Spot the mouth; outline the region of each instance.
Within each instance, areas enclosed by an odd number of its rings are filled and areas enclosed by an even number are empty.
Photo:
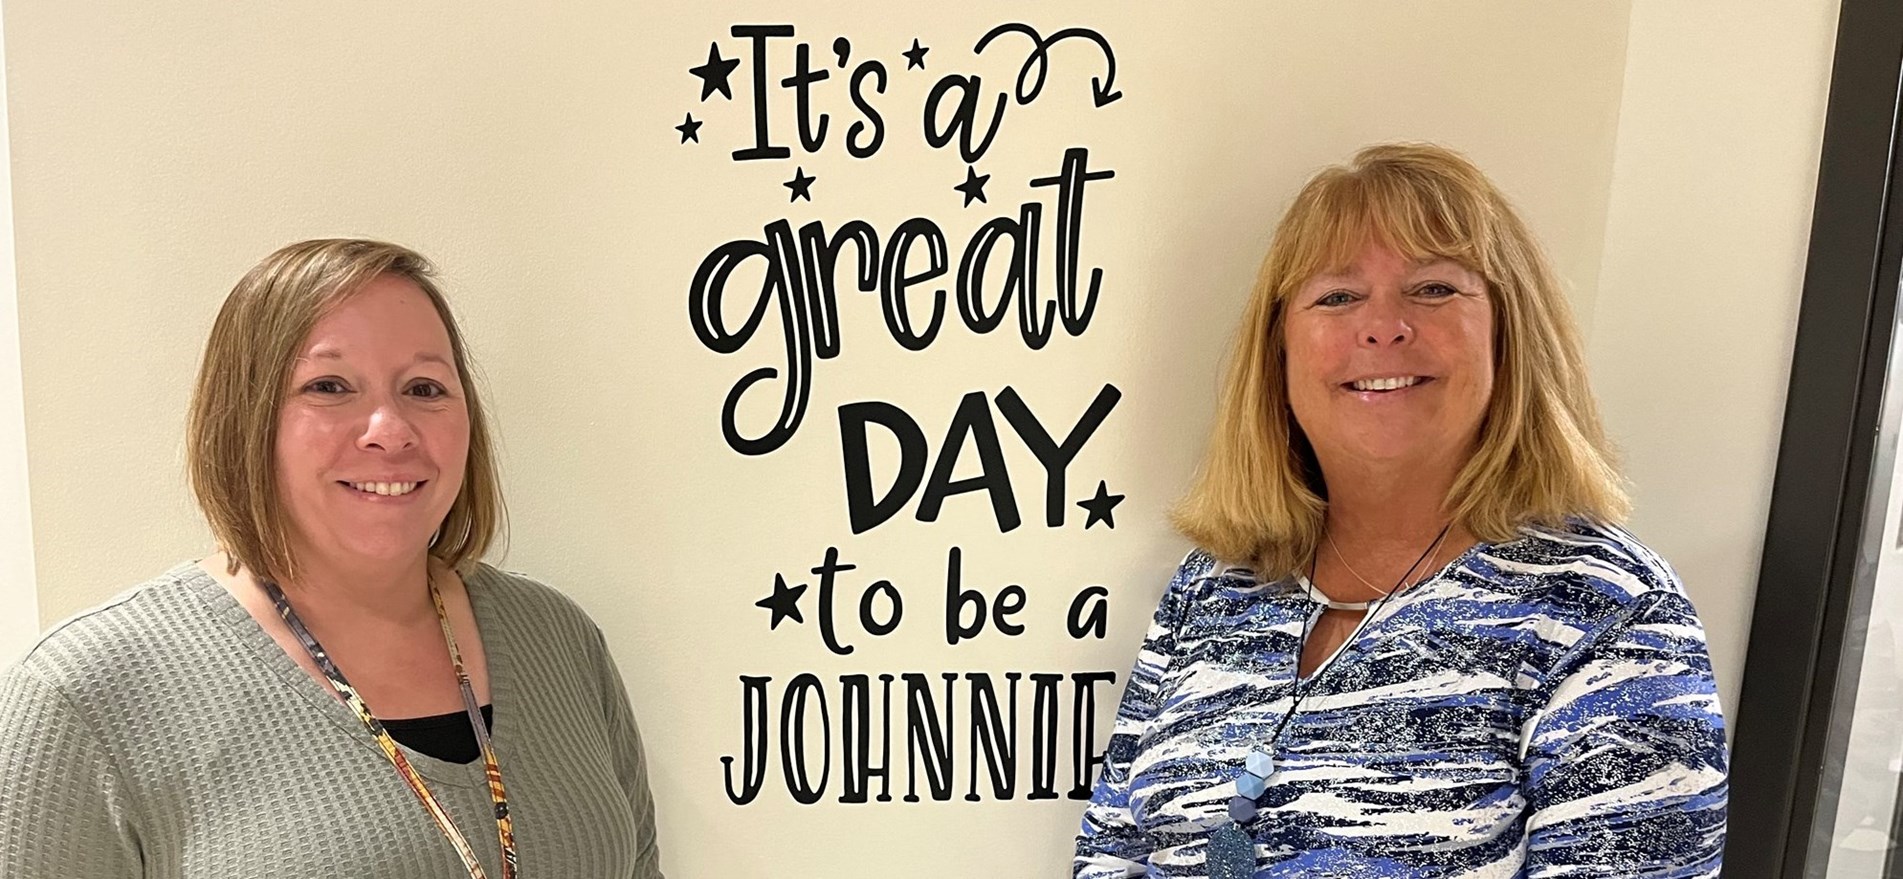
[[[1366,399],[1399,394],[1421,387],[1434,381],[1433,377],[1419,376],[1391,376],[1385,377],[1361,379],[1340,384],[1342,389],[1361,396]]]
[[[427,480],[408,482],[354,482],[340,481],[337,483],[366,496],[399,497],[411,494],[426,484]]]

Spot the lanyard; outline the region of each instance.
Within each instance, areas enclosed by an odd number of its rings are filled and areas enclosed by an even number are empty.
[[[384,754],[459,855],[471,879],[487,879],[487,874],[467,841],[385,729],[296,614],[280,587],[269,579],[260,580],[279,613],[337,693],[343,698],[376,740]],[[486,777],[497,827],[503,879],[516,879],[517,858],[508,803],[498,763],[448,619],[443,600],[431,576],[427,584],[446,641],[463,700],[485,763]]]

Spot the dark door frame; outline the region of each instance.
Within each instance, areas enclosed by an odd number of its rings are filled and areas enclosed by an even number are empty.
[[[1846,715],[1854,700],[1864,632],[1856,620],[1866,620],[1897,438],[1883,423],[1903,250],[1903,188],[1898,185],[1899,83],[1903,81],[1903,4],[1893,0],[1842,0],[1801,306],[1731,763],[1730,819],[1724,873],[1728,879],[1800,879],[1810,859],[1826,854],[1842,767],[1843,731],[1832,719]],[[1899,876],[1895,858],[1885,875]]]

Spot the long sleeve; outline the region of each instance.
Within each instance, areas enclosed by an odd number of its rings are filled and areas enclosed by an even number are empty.
[[[1144,875],[1155,842],[1136,822],[1131,803],[1131,765],[1146,730],[1160,706],[1160,691],[1176,650],[1176,631],[1186,606],[1186,591],[1197,575],[1211,566],[1213,560],[1201,553],[1192,553],[1181,565],[1165,591],[1144,640],[1120,702],[1105,760],[1077,839],[1073,869],[1074,879],[1103,879]]]
[[[0,877],[62,877],[66,879],[135,879],[142,874],[141,856],[128,791],[111,758],[74,706],[58,689],[20,664],[0,673],[0,779],[0,873]]]
[[[649,785],[646,759],[639,729],[632,710],[624,683],[604,642],[600,647],[600,661],[603,667],[604,704],[609,728],[617,749],[616,772],[634,814],[637,851],[633,879],[663,879],[658,848],[655,809]]]
[[[1688,600],[1676,592],[1656,591],[1637,598],[1624,614],[1586,639],[1556,671],[1559,677],[1527,743],[1525,792],[1529,803],[1525,873],[1529,878],[1589,876],[1633,879],[1719,876],[1725,832],[1727,795],[1725,731],[1702,629]]]

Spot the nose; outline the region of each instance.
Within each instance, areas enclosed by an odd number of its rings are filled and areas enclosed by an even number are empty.
[[[1415,332],[1398,303],[1399,296],[1389,296],[1375,295],[1361,311],[1362,322],[1359,328],[1359,343],[1364,346],[1378,348],[1399,345],[1411,340]]]
[[[376,407],[371,413],[358,442],[359,448],[365,450],[379,450],[387,452],[406,450],[416,445],[417,437],[413,427],[393,402]]]

